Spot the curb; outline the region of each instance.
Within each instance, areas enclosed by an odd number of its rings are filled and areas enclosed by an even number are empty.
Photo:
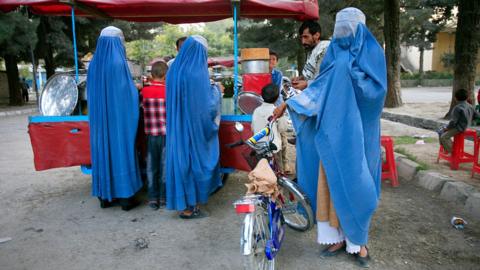
[[[436,130],[446,124],[443,122],[434,120],[426,119],[418,117],[406,115],[392,113],[383,111],[381,117],[383,119],[388,120],[393,122],[397,122],[408,125],[414,127],[431,130],[435,131]]]
[[[439,194],[442,199],[462,205],[465,211],[475,218],[480,220],[480,191],[471,185],[461,182],[432,170],[418,170],[420,165],[408,159],[403,155],[395,153],[395,157],[397,166],[397,171],[400,179],[406,181],[413,181],[416,185]]]
[[[38,113],[38,109],[36,108],[28,108],[26,109],[12,110],[0,111],[0,117],[4,117],[13,116],[23,115],[35,113]]]

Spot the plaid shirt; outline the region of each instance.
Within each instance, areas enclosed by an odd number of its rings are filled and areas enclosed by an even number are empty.
[[[165,99],[166,95],[165,86],[163,82],[157,82],[153,81],[151,85],[143,88],[142,93],[143,101],[142,101],[144,112],[144,119],[145,131],[146,135],[159,136],[165,136],[166,132],[166,106]]]

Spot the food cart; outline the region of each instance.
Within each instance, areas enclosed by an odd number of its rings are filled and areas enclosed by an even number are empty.
[[[243,114],[237,110],[236,102],[238,94],[237,78],[238,74],[237,18],[263,19],[268,18],[290,18],[298,20],[318,19],[318,5],[316,0],[156,0],[1,0],[0,5],[0,12],[11,12],[20,6],[27,6],[32,13],[41,15],[58,16],[72,16],[73,41],[75,64],[75,81],[79,81],[78,61],[76,49],[75,16],[97,17],[124,20],[138,22],[154,22],[161,21],[174,24],[183,23],[191,23],[215,21],[232,17],[234,21],[234,65],[235,81],[233,105],[227,109],[223,109],[222,113],[219,136],[220,141],[222,170],[227,173],[235,169],[246,170],[250,168],[242,156],[245,150],[241,148],[230,149],[224,146],[228,143],[240,140],[239,136],[246,140],[251,134],[250,127],[251,115]],[[88,165],[91,164],[90,153],[88,115],[81,115],[81,107],[78,115],[52,116],[30,116],[29,121],[29,133],[34,154],[35,170],[82,165],[83,172],[89,173]],[[236,121],[242,122],[246,128],[242,134],[238,134],[233,127]],[[73,82],[62,81],[58,83],[68,84]]]

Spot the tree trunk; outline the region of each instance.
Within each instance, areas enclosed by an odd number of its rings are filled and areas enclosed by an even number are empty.
[[[20,86],[19,79],[19,73],[17,63],[17,57],[14,55],[5,55],[4,57],[7,75],[8,84],[9,90],[9,105],[16,106],[23,105],[23,101],[22,90]]]
[[[474,103],[474,86],[475,82],[476,66],[480,44],[480,1],[464,0],[459,0],[457,29],[456,31],[455,48],[454,79],[453,84],[451,105],[449,110],[445,117],[449,118],[451,111],[456,104],[455,93],[458,89],[464,89],[468,91],[469,95],[469,102]]]
[[[385,0],[384,5],[384,18],[385,24],[384,29],[386,62],[387,66],[387,73],[388,89],[385,106],[392,108],[402,106],[400,83],[400,40],[399,17],[400,8],[399,4],[399,0]]]
[[[424,69],[424,52],[425,50],[423,46],[422,46],[420,47],[419,48],[420,55],[419,58],[419,84],[422,85],[423,85]]]
[[[47,79],[54,75],[56,66],[55,66],[53,49],[51,45],[47,40],[47,36],[51,32],[51,28],[49,22],[49,18],[44,16],[40,17],[40,23],[38,27],[37,34],[38,38],[39,38],[36,50],[37,54],[39,58],[43,58],[45,62],[45,67]]]

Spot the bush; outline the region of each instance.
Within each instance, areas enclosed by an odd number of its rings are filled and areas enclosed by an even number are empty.
[[[443,65],[446,69],[452,70],[454,66],[455,58],[455,54],[453,53],[444,53],[441,57],[441,61]]]
[[[453,74],[449,72],[440,72],[432,71],[428,71],[424,73],[423,78],[424,79],[453,79]],[[420,78],[420,74],[418,72],[416,73],[411,73],[413,74],[406,73],[402,73],[401,75],[401,79],[404,80],[417,80]]]
[[[224,93],[223,97],[225,98],[229,98],[233,97],[234,93],[234,82],[233,78],[229,77],[222,79],[222,81],[221,82],[225,89],[224,88]]]

